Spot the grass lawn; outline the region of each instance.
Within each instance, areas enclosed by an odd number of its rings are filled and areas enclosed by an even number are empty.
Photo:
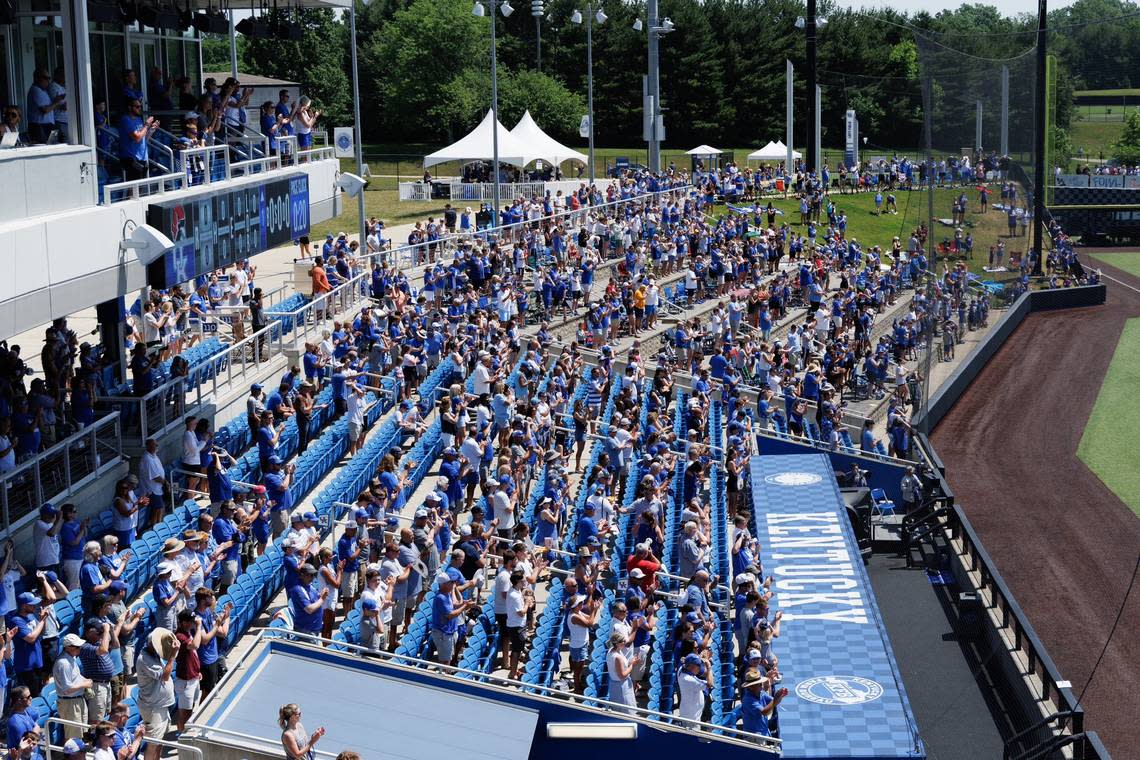
[[[1075,98],[1087,96],[1107,96],[1111,97],[1140,96],[1140,88],[1123,88],[1121,89],[1078,90],[1073,93]]]
[[[925,192],[897,192],[898,214],[874,215],[874,194],[832,195],[838,210],[846,211],[848,219],[847,235],[856,239],[866,248],[876,244],[889,251],[894,236],[899,236],[905,245],[911,231],[927,218],[927,196]],[[1001,281],[1016,278],[1016,273],[985,273],[982,268],[987,264],[989,247],[1000,239],[1006,241],[1007,250],[1025,250],[1027,238],[1006,239],[1007,226],[1005,213],[991,211],[984,215],[977,212],[977,192],[971,189],[966,192],[971,202],[971,210],[967,215],[967,223],[974,223],[970,230],[974,238],[974,256],[971,260],[956,256],[955,260],[967,261],[970,271],[985,279]],[[945,189],[935,191],[935,217],[950,218],[950,206],[958,190]],[[774,205],[785,213],[777,220],[789,223],[794,228],[799,228],[798,201],[774,199]],[[953,238],[953,228],[936,224],[932,238],[937,242]],[[722,213],[727,209],[720,205],[717,212]]]
[[[1140,516],[1140,470],[1135,463],[1135,453],[1140,447],[1140,405],[1135,402],[1136,388],[1140,387],[1140,319],[1131,319],[1126,322],[1110,365],[1078,447],[1078,456],[1121,500]]]
[[[1120,138],[1124,126],[1122,121],[1115,122],[1105,121],[1091,121],[1082,120],[1071,122],[1070,137],[1074,150],[1083,149],[1085,158],[1107,158],[1111,156],[1113,146]],[[1072,162],[1081,163],[1083,159],[1074,155]]]
[[[1135,251],[1131,252],[1118,252],[1092,253],[1092,258],[1103,262],[1135,276],[1140,279],[1140,251]]]

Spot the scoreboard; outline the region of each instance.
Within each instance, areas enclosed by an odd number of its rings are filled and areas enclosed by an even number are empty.
[[[286,177],[220,191],[216,190],[174,200],[149,204],[146,223],[166,234],[175,245],[148,266],[147,277],[149,286],[164,289],[208,275],[214,270],[309,234],[309,191],[307,174],[299,173]]]

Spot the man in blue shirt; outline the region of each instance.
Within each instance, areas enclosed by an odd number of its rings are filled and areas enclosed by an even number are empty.
[[[220,513],[211,530],[212,536],[219,547],[225,547],[221,562],[219,592],[225,594],[230,585],[234,583],[240,571],[240,558],[243,544],[247,541],[248,528],[244,526],[239,527],[234,520],[235,506],[233,500],[226,500],[220,506]]]
[[[46,616],[49,610],[41,607],[41,598],[30,592],[23,592],[17,596],[17,611],[9,615],[8,626],[17,629],[12,656],[16,679],[19,683],[29,688],[33,696],[38,696],[43,684],[44,661],[40,639],[44,629]]]
[[[6,743],[9,748],[18,747],[21,739],[26,732],[40,733],[38,725],[39,713],[31,704],[33,697],[29,689],[25,686],[17,686],[12,689],[10,696],[10,705],[6,731]]]
[[[327,588],[318,592],[315,582],[316,570],[311,564],[305,563],[299,567],[299,582],[288,590],[289,607],[293,620],[293,630],[301,632],[320,636],[323,621],[322,606],[329,593]]]
[[[256,437],[258,448],[259,462],[263,472],[267,472],[269,468],[269,460],[278,453],[276,448],[280,440],[281,433],[284,428],[284,422],[274,428],[272,412],[267,410],[261,414],[260,425],[256,432]]]
[[[342,565],[341,572],[340,595],[346,617],[351,610],[356,598],[358,589],[358,576],[360,569],[360,558],[364,547],[362,542],[359,538],[359,527],[356,521],[345,525],[345,531],[337,543],[337,552],[338,560]]]
[[[455,646],[458,635],[458,618],[477,602],[473,599],[462,601],[456,606],[453,594],[455,587],[455,579],[446,573],[440,573],[436,579],[438,590],[432,600],[432,619],[431,636],[436,652],[436,658],[438,662],[449,665],[453,663],[455,652]]]
[[[202,634],[198,652],[201,669],[201,686],[203,699],[215,687],[222,674],[221,669],[219,647],[219,639],[224,641],[229,634],[230,620],[233,609],[232,602],[218,614],[215,610],[216,601],[213,591],[206,586],[198,589],[195,595],[196,606],[194,611],[200,622]]]
[[[275,540],[288,528],[289,514],[293,505],[293,498],[291,489],[294,473],[294,465],[282,468],[282,460],[276,456],[271,456],[268,461],[268,471],[263,474],[263,481],[270,504],[270,515],[272,535]]]
[[[744,731],[767,737],[772,736],[769,721],[788,692],[786,688],[779,689],[774,696],[768,693],[769,679],[756,669],[750,669],[745,674],[742,686],[743,690],[740,707]]]
[[[138,99],[131,99],[127,105],[127,109],[119,123],[119,159],[127,181],[145,178],[148,174],[148,138],[159,125],[152,115],[143,119],[142,102]]]

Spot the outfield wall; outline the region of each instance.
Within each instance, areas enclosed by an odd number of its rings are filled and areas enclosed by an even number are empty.
[[[916,424],[925,430],[932,430],[949,411],[958,399],[1029,313],[1040,311],[1090,306],[1104,304],[1106,297],[1106,287],[1102,284],[1088,286],[1027,292],[998,317],[998,321],[990,332],[971,352],[967,359],[961,363],[931,396],[925,417]]]

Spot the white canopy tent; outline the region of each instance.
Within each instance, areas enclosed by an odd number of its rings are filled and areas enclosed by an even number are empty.
[[[588,157],[560,143],[545,133],[537,124],[527,110],[510,133],[524,148],[524,153],[533,160],[541,158],[556,166],[567,160],[574,160],[584,164],[588,163]]]
[[[425,156],[424,167],[452,161],[493,161],[494,153],[492,123],[497,127],[499,162],[521,167],[541,156],[529,151],[519,139],[493,118],[492,112],[488,112],[482,122],[464,137],[447,147]]]
[[[748,160],[786,160],[788,150],[786,145],[782,141],[770,142],[766,146],[753,152],[748,155]],[[792,155],[795,160],[802,157],[801,153],[793,150]]]
[[[686,152],[687,155],[698,156],[712,156],[721,154],[723,151],[710,146],[706,144],[703,144],[695,148]]]

